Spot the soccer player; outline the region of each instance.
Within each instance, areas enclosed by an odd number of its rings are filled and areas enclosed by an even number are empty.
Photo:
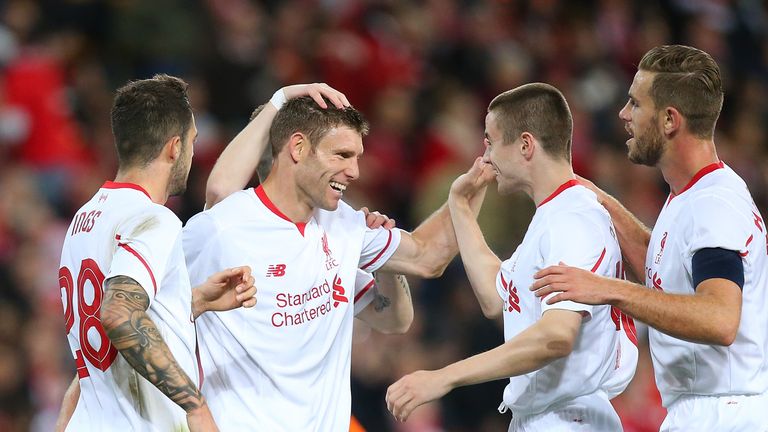
[[[225,198],[202,213],[191,219],[183,231],[184,246],[192,282],[200,279],[205,272],[220,265],[251,265],[259,288],[259,302],[254,309],[203,315],[200,320],[201,356],[206,378],[204,391],[216,420],[225,430],[241,430],[255,427],[272,431],[347,431],[350,423],[350,362],[353,310],[361,291],[356,288],[359,270],[412,274],[424,277],[438,277],[458,250],[449,213],[445,205],[411,234],[394,229],[366,227],[366,214],[340,201],[344,191],[359,175],[357,161],[363,151],[362,139],[369,125],[341,94],[322,84],[281,89],[225,150],[213,170],[208,185],[208,197],[215,197],[221,189]],[[275,160],[270,173],[261,186],[227,195],[232,186],[245,184],[255,168],[268,140]],[[483,188],[471,199],[477,210],[485,192]]]
[[[217,430],[200,388],[202,374],[195,356],[196,338],[193,320],[205,310],[225,310],[255,304],[253,281],[248,267],[242,266],[214,273],[192,291],[181,247],[181,222],[164,204],[169,197],[184,192],[197,132],[184,81],[167,75],[158,75],[151,79],[131,82],[118,90],[112,110],[112,127],[119,160],[119,168],[115,181],[108,181],[75,214],[64,241],[59,278],[69,343],[77,365],[77,376],[67,395],[58,427],[76,431],[130,430],[157,431],[179,430],[208,431]]]
[[[631,162],[658,167],[672,190],[651,232],[615,199],[596,188],[600,200],[612,215],[626,258],[637,276],[644,276],[646,286],[600,277],[565,266],[554,266],[539,273],[532,289],[552,303],[563,300],[595,304],[611,304],[650,326],[649,336],[656,381],[668,414],[660,430],[667,431],[765,430],[768,420],[768,316],[763,309],[768,302],[768,267],[765,224],[743,180],[718,158],[713,138],[716,122],[722,107],[723,92],[719,68],[710,55],[696,48],[678,45],[654,47],[643,56],[629,91],[629,100],[619,114],[630,137],[627,144]]]
[[[527,288],[538,270],[561,261],[600,275],[622,275],[622,259],[618,242],[609,216],[591,191],[578,183],[571,168],[572,117],[564,96],[550,84],[531,83],[500,94],[490,103],[486,119],[484,156],[476,161],[473,170],[457,179],[450,188],[449,205],[454,225],[463,227],[456,234],[463,263],[484,314],[491,319],[503,315],[505,344],[435,371],[417,371],[392,384],[387,392],[387,406],[396,418],[404,422],[417,406],[441,397],[456,387],[509,377],[500,411],[512,410],[513,415],[509,431],[564,431],[568,430],[621,431],[620,420],[608,400],[624,389],[633,376],[637,360],[637,348],[631,342],[633,323],[608,306],[593,306],[572,302],[550,305],[541,302]],[[503,262],[490,250],[474,217],[468,200],[484,184],[479,167],[485,164],[492,165],[501,194],[523,191],[533,200],[537,208],[523,241],[510,258]]]

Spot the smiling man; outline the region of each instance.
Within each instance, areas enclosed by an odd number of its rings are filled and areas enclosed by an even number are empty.
[[[434,371],[417,371],[402,378],[387,390],[387,406],[396,418],[404,420],[420,405],[443,396],[454,388],[499,379],[509,379],[500,411],[512,410],[513,418],[508,431],[621,431],[620,420],[608,400],[624,390],[634,374],[638,351],[630,340],[631,321],[606,305],[597,307],[571,302],[550,305],[541,302],[525,288],[531,284],[535,273],[546,266],[563,261],[602,275],[621,274],[621,254],[609,215],[597,202],[595,195],[577,182],[571,167],[572,116],[564,96],[553,86],[542,83],[530,83],[500,94],[490,103],[486,117],[485,156],[475,166],[488,164],[494,168],[500,194],[524,191],[535,203],[537,208],[523,241],[510,258],[502,262],[489,248],[473,215],[469,201],[480,184],[468,173],[458,178],[451,187],[449,206],[454,225],[463,227],[456,233],[462,259],[473,289],[487,318],[503,317],[505,341],[501,346]]]
[[[368,132],[368,123],[338,92],[325,85],[291,86],[277,92],[273,99],[228,146],[214,168],[208,183],[208,210],[191,219],[184,231],[184,245],[192,281],[224,262],[251,263],[261,297],[253,313],[223,313],[200,318],[201,358],[206,380],[203,391],[222,430],[309,431],[343,431],[349,429],[351,405],[350,372],[352,326],[355,315],[369,322],[381,316],[360,310],[373,285],[358,272],[384,271],[427,277],[438,277],[458,250],[448,209],[445,205],[413,232],[366,227],[366,214],[341,201],[345,190],[359,177],[358,158],[363,154],[363,136]],[[241,187],[252,174],[268,141],[274,158],[271,171],[260,186],[230,194],[233,185]],[[478,211],[486,188],[480,187],[472,197],[472,209]],[[366,308],[381,309],[389,307],[388,301],[370,303]]]

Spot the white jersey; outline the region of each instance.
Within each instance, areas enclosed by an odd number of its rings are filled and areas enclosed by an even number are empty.
[[[768,314],[763,310],[768,302],[768,266],[766,242],[766,225],[755,205],[744,181],[728,167],[721,162],[703,168],[677,196],[670,195],[658,218],[651,237],[646,259],[646,286],[669,293],[691,295],[696,291],[692,281],[692,256],[702,248],[721,248],[739,252],[742,256],[745,280],[742,292],[741,319],[735,341],[731,346],[717,346],[688,342],[649,328],[650,346],[657,383],[664,406],[669,407],[680,395],[746,395],[764,393],[768,388]]]
[[[170,210],[153,202],[142,188],[134,184],[106,182],[93,198],[77,211],[67,233],[62,252],[59,279],[69,343],[76,363],[80,386],[80,397],[67,429],[74,431],[130,430],[135,431],[187,430],[185,412],[142,377],[127,363],[110,342],[100,322],[100,310],[104,294],[104,281],[114,276],[127,276],[138,282],[150,298],[149,314],[177,361],[194,382],[198,381],[199,371],[195,355],[195,332],[191,319],[191,292],[181,244],[181,222]]]
[[[355,211],[342,201],[334,212],[317,210],[306,224],[294,224],[274,206],[261,188],[234,193],[210,209],[193,217],[183,231],[184,245],[192,283],[202,280],[210,269],[247,265],[251,266],[256,285],[258,302],[254,308],[203,314],[197,321],[201,345],[201,358],[205,379],[202,389],[215,419],[222,431],[258,430],[271,431],[340,431],[348,429],[351,411],[350,378],[351,343],[354,314],[352,304],[370,292],[370,281],[357,277],[358,268],[373,272],[387,261],[400,244],[400,230],[371,230],[366,227],[363,213]]]
[[[636,338],[632,344],[628,337],[634,337],[634,326],[632,320],[609,306],[591,306],[568,301],[548,305],[529,291],[535,272],[560,262],[589,270],[603,276],[622,277],[623,272],[621,252],[609,215],[597,201],[595,195],[572,179],[563,185],[539,205],[522,242],[510,258],[503,262],[497,278],[497,290],[504,303],[503,311],[505,340],[510,340],[538,321],[547,310],[562,309],[580,312],[585,315],[573,350],[569,356],[555,361],[536,371],[511,378],[504,392],[504,403],[517,417],[539,413],[561,406],[578,397],[599,392],[609,398],[623,391],[633,376],[637,361]]]

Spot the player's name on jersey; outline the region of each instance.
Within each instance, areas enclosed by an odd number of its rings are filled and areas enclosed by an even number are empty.
[[[327,280],[323,283],[310,289],[306,292],[299,294],[295,294],[284,292],[276,294],[276,305],[280,308],[301,308],[297,311],[278,311],[272,314],[272,326],[279,327],[300,325],[326,315],[342,303],[348,303],[347,299],[344,295],[345,290],[341,285],[340,279],[336,277],[332,286]],[[306,307],[309,302],[317,303],[312,300],[325,299],[325,301],[316,306]]]

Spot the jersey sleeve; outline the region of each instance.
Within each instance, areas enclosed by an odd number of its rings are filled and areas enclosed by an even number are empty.
[[[552,218],[542,239],[541,247],[542,261],[542,269],[562,262],[567,265],[596,272],[603,263],[607,249],[602,233],[608,229],[600,227],[586,217],[575,213],[564,213]],[[551,309],[562,309],[580,312],[592,313],[593,306],[569,301],[562,301],[548,306],[546,301],[558,293],[553,293],[542,299],[542,313]]]
[[[400,229],[395,228],[390,230],[382,228],[374,229],[366,229],[364,235],[363,244],[359,264],[359,268],[368,272],[373,272],[380,268],[383,264],[387,262],[397,249],[400,243],[402,233]]]
[[[355,282],[354,305],[354,315],[358,314],[373,301],[375,292],[374,288],[376,283],[373,275],[362,270],[358,269],[357,272]]]
[[[118,225],[115,235],[116,249],[106,279],[118,276],[127,276],[138,282],[147,293],[151,301],[161,288],[161,283],[173,249],[181,231],[181,221],[167,208],[157,206],[127,219],[122,223]]]
[[[687,213],[690,217],[690,231],[685,237],[688,242],[688,264],[695,253],[704,248],[720,248],[744,253],[746,243],[754,228],[753,221],[749,218],[752,214],[746,214],[737,210],[732,203],[720,196],[706,194],[692,199]]]
[[[182,231],[183,248],[191,286],[197,286],[206,280],[209,275],[215,272],[214,268],[219,270],[224,268],[219,261],[223,259],[220,246],[217,226],[213,218],[210,214],[211,210],[206,210],[196,215],[189,220]]]

